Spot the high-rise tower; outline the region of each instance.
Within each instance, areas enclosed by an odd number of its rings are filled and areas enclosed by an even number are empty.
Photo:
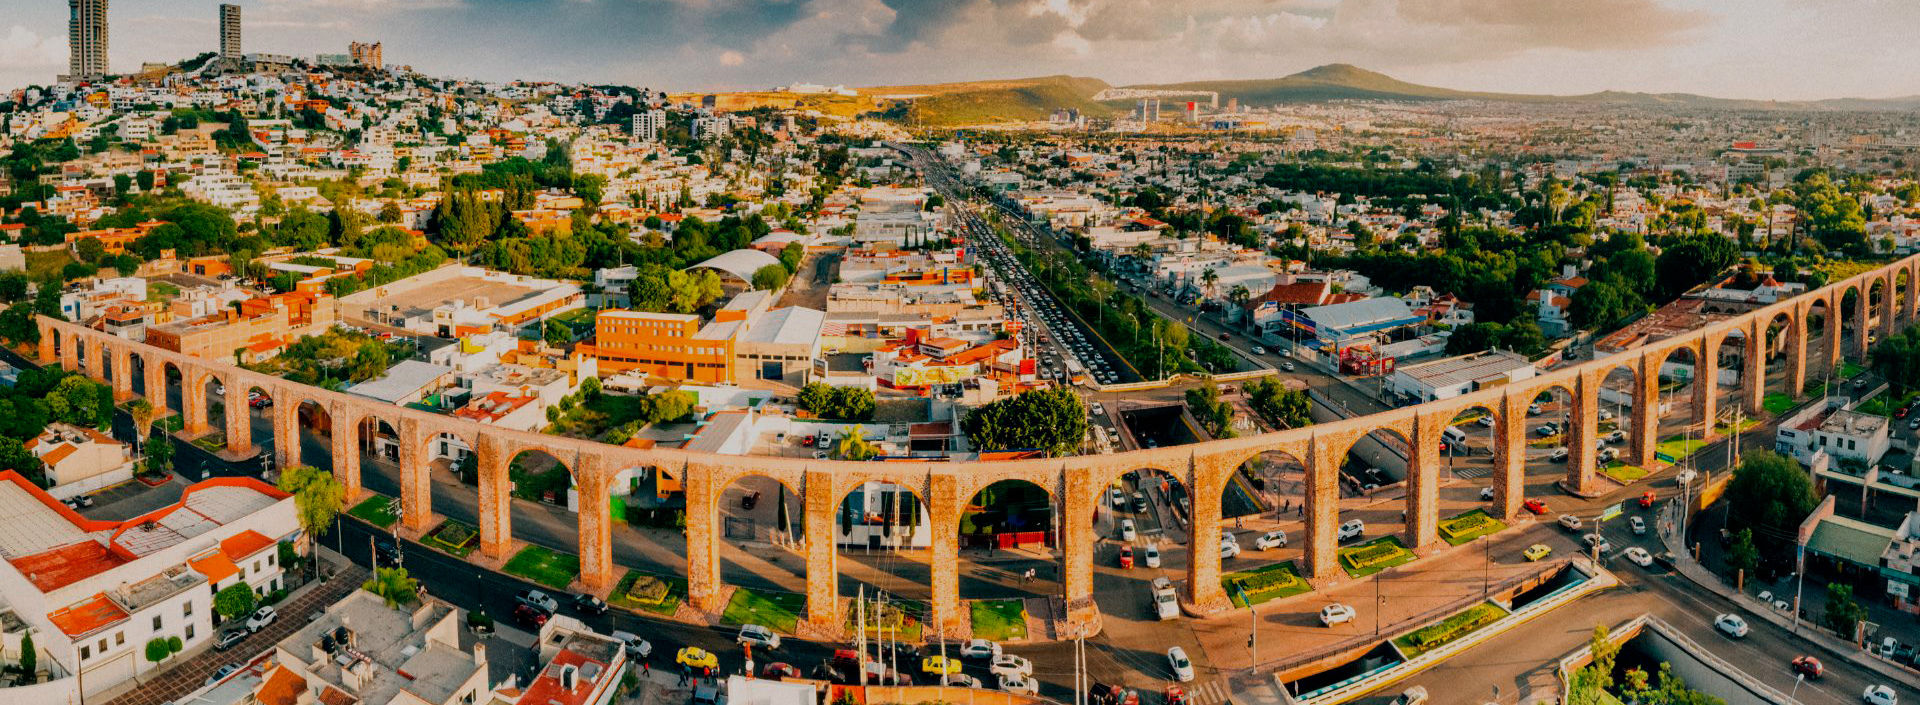
[[[239,59],[242,55],[242,31],[241,8],[236,4],[220,4],[219,9],[219,36],[220,56],[225,59]]]
[[[69,0],[70,10],[69,34],[70,54],[70,74],[64,78],[70,80],[91,80],[101,78],[107,74],[108,28],[107,16],[109,0]]]

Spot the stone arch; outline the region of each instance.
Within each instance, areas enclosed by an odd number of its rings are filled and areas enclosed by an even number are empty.
[[[805,593],[808,568],[805,559],[789,549],[805,546],[805,494],[801,489],[767,473],[748,471],[735,474],[720,486],[717,519],[720,534],[719,577],[723,583],[753,589],[768,589],[790,593]]]
[[[147,356],[141,353],[138,346],[129,345],[128,360],[127,366],[130,376],[127,382],[128,386],[134,393],[144,397],[152,397],[147,384],[148,370]]]
[[[967,599],[1028,595],[1041,596],[1058,594],[1062,576],[1057,573],[1056,551],[1061,538],[1059,505],[1054,489],[1026,478],[1012,477],[991,482],[963,495],[954,519],[961,563],[972,565],[961,572],[958,584],[958,596]],[[1098,565],[1114,566],[1121,548],[1115,546],[1094,559]],[[1130,546],[1136,565],[1144,565],[1143,548]],[[992,563],[977,563],[976,558],[1002,553],[1010,552]],[[1024,579],[1026,570],[1033,570],[1034,580]]]
[[[844,550],[924,549],[930,545],[934,533],[931,520],[933,510],[924,491],[903,478],[879,476],[859,476],[848,478],[836,488],[834,544]]]
[[[508,476],[512,481],[514,497],[561,507],[576,513],[580,511],[580,503],[588,499],[574,491],[582,484],[578,456],[556,453],[555,449],[542,444],[529,444],[508,445],[502,456],[506,465]]]
[[[1893,304],[1891,308],[1895,315],[1895,319],[1901,321],[1913,321],[1914,313],[1912,304],[1913,288],[1913,277],[1909,267],[1897,265],[1889,276],[1891,283],[1890,293],[1894,298]]]
[[[1788,405],[1799,396],[1804,381],[1807,333],[1796,318],[1796,310],[1791,307],[1782,307],[1760,312],[1765,319],[1756,326],[1761,332],[1760,344],[1762,377],[1760,381],[1763,409],[1770,412],[1782,411],[1782,404]]]

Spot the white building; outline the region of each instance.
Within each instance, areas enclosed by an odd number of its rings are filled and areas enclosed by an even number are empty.
[[[1804,465],[1813,465],[1815,454],[1823,452],[1842,464],[1856,464],[1870,467],[1878,463],[1891,446],[1890,423],[1886,417],[1854,411],[1847,399],[1830,397],[1822,404],[1811,405],[1782,421],[1777,428],[1775,447],[1778,452],[1790,455]]]
[[[1425,402],[1456,397],[1479,389],[1532,379],[1538,371],[1527,357],[1509,351],[1493,350],[1414,365],[1396,368],[1390,382],[1395,393],[1404,398]]]
[[[666,112],[662,110],[648,110],[635,113],[632,118],[632,136],[634,141],[651,143],[658,141],[660,132],[667,124]]]
[[[269,673],[265,682],[272,683],[281,678],[297,681],[297,702],[429,705],[470,705],[484,701],[491,690],[488,677],[485,642],[477,643],[471,651],[461,650],[458,611],[439,601],[414,602],[397,609],[387,607],[379,596],[360,590],[327,607],[325,613],[276,645],[274,657],[283,673]]]

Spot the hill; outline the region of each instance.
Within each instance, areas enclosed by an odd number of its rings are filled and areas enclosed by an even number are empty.
[[[881,102],[894,101],[897,107],[888,111],[890,119],[918,126],[955,126],[1045,120],[1058,109],[1077,109],[1090,117],[1109,117],[1115,112],[1114,107],[1092,100],[1093,96],[1110,86],[1100,79],[1066,76],[1042,77],[939,84],[872,87],[860,89],[861,94]]]

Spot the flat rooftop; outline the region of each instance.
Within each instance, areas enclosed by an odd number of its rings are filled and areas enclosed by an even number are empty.
[[[41,553],[54,548],[86,540],[91,536],[23,487],[11,482],[0,482],[0,556],[10,560]]]
[[[1426,385],[1434,387],[1452,386],[1506,375],[1531,366],[1531,362],[1525,357],[1509,351],[1495,350],[1439,360],[1400,368],[1399,373]]]
[[[372,675],[364,686],[352,690],[362,703],[389,703],[403,690],[434,703],[444,702],[482,666],[473,657],[454,646],[427,638],[435,626],[452,615],[452,608],[434,600],[410,610],[387,608],[380,598],[365,591],[355,591],[327,608],[324,614],[280,642],[277,647],[302,659],[313,661],[311,674],[334,687],[343,687],[343,668],[354,668],[364,661]],[[319,651],[323,634],[347,634],[349,647],[326,654]]]

